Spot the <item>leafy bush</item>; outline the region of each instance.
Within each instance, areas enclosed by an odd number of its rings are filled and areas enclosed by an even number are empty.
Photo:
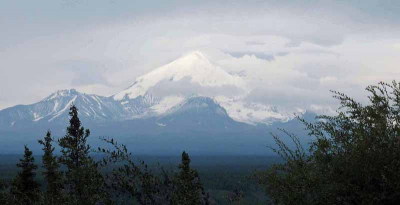
[[[280,140],[278,136],[273,135],[278,147],[275,151],[285,159],[285,163],[273,166],[265,171],[258,172],[257,176],[260,184],[266,186],[267,193],[273,204],[397,204],[400,200],[400,86],[395,80],[391,84],[381,82],[376,86],[369,86],[365,89],[370,92],[368,105],[363,105],[345,94],[338,92],[334,92],[334,97],[340,101],[340,106],[336,116],[317,116],[317,123],[309,123],[302,120],[305,124],[310,136],[315,137],[307,151],[303,149],[297,137],[287,132],[296,144],[296,149],[291,149]]]

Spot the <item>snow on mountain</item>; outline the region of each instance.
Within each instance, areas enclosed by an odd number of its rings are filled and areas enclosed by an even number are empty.
[[[289,110],[280,109],[276,106],[263,104],[254,102],[250,102],[242,101],[241,99],[227,98],[220,96],[214,99],[226,110],[230,117],[236,121],[251,124],[257,124],[261,123],[270,125],[274,122],[286,122],[292,119],[297,115],[302,115],[306,111],[299,108],[293,111]]]
[[[149,89],[154,86],[163,81],[179,81],[185,78],[190,78],[191,83],[196,83],[206,87],[219,87],[227,85],[235,86],[242,89],[246,89],[245,82],[240,77],[231,75],[222,69],[212,64],[205,58],[203,54],[198,51],[195,51],[166,65],[152,71],[136,79],[132,86],[113,96],[114,100],[122,100],[127,98],[132,99],[136,98],[139,96],[145,96]]]
[[[160,115],[165,113],[177,105],[185,100],[185,98],[181,96],[169,96],[165,97],[158,103],[153,106],[149,107],[151,108],[149,109],[157,115]]]
[[[159,102],[150,107],[148,114],[161,115],[188,98],[202,96],[212,98],[224,108],[232,119],[250,124],[256,124],[260,123],[269,124],[276,121],[280,121],[285,122],[294,117],[293,112],[281,110],[275,106],[267,105],[259,103],[247,102],[244,100],[250,90],[246,84],[245,76],[227,72],[221,68],[210,63],[201,52],[195,51],[168,64],[152,71],[136,79],[132,86],[112,96],[116,101],[125,101],[138,98],[142,96],[155,95]],[[167,87],[161,95],[152,93],[151,90],[158,87],[164,88]],[[185,79],[189,79],[189,83],[183,83],[173,87],[173,83],[185,82]],[[184,91],[185,87],[190,87],[192,92]],[[231,92],[235,89],[242,91],[240,92]]]
[[[270,124],[277,121],[285,122],[293,118],[293,112],[283,110],[275,106],[246,101],[246,95],[251,91],[246,84],[246,80],[243,76],[231,74],[209,62],[199,51],[195,51],[136,79],[132,86],[110,97],[105,97],[96,95],[80,93],[73,89],[57,91],[38,103],[30,105],[20,105],[0,111],[0,126],[11,127],[23,124],[46,122],[64,124],[68,119],[69,108],[73,103],[78,107],[81,117],[91,122],[112,121],[118,121],[156,117],[164,117],[168,115],[194,109],[190,106],[208,105],[215,108],[212,112],[225,113],[230,118],[238,122],[243,122],[249,124]],[[203,112],[207,112],[211,110],[198,107],[196,109]],[[213,103],[218,104],[219,108],[214,106]],[[304,113],[300,109],[297,113]],[[164,125],[169,123],[160,123]]]
[[[290,119],[290,117],[286,115],[279,112],[275,106],[269,106],[258,103],[243,102],[243,101],[221,97],[219,97],[215,100],[217,100],[221,106],[225,108],[229,114],[231,118],[237,121],[252,124],[256,124],[261,122],[268,124],[275,121],[286,121]]]
[[[70,106],[73,104],[79,105],[80,111],[82,118],[88,118],[92,120],[98,121],[102,120],[115,119],[119,117],[120,108],[114,108],[116,103],[105,97],[94,95],[82,94],[73,89],[69,90],[63,90],[55,92],[40,102],[29,105],[20,105],[2,110],[0,113],[0,125],[5,126],[18,126],[22,124],[46,122],[55,123],[60,123],[68,120],[68,114]]]

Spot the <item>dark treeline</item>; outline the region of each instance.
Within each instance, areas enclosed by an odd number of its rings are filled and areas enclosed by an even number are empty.
[[[297,135],[281,130],[292,140],[296,148],[292,149],[277,136],[273,134],[277,147],[270,147],[284,159],[284,163],[278,163],[266,169],[255,172],[248,178],[263,187],[268,198],[265,203],[278,204],[398,204],[400,200],[400,85],[393,80],[392,84],[380,83],[379,85],[367,87],[369,103],[364,105],[342,93],[334,92],[334,97],[339,100],[341,106],[335,116],[318,116],[315,123],[310,123],[300,118],[312,139],[309,148],[303,148]],[[25,146],[24,155],[17,165],[19,172],[10,184],[0,182],[0,204],[139,204],[148,205],[153,204],[192,205],[215,204],[200,179],[199,172],[190,166],[191,160],[187,152],[183,152],[181,161],[176,171],[159,168],[156,174],[144,161],[132,161],[132,155],[124,144],[118,144],[113,138],[101,138],[110,148],[93,149],[85,142],[90,135],[90,131],[83,128],[79,119],[77,108],[73,105],[70,109],[70,122],[65,136],[54,142],[50,132],[39,142],[43,147],[42,161],[44,184],[38,183],[36,177],[37,166],[31,151]],[[244,191],[233,187],[225,197],[229,204],[244,204]],[[54,155],[55,143],[61,148],[61,155]],[[93,152],[102,154],[101,161],[90,156]],[[102,169],[112,169],[108,172],[101,172]],[[222,179],[215,179],[216,183]]]

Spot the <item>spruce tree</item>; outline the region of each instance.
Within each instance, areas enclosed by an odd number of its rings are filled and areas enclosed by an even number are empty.
[[[15,198],[18,203],[26,204],[27,205],[36,203],[39,199],[40,193],[40,187],[39,183],[35,180],[36,174],[37,165],[34,164],[34,158],[32,155],[32,153],[26,145],[24,147],[24,156],[16,166],[23,170],[18,173],[12,184],[11,193]]]
[[[43,167],[45,170],[43,173],[46,183],[46,202],[50,204],[54,204],[62,201],[62,191],[63,189],[62,172],[58,170],[60,166],[57,160],[57,157],[53,155],[54,149],[52,145],[53,139],[52,139],[50,131],[48,131],[44,140],[40,140],[38,141],[43,147],[44,154],[42,158]]]
[[[174,182],[176,186],[176,189],[174,193],[172,198],[173,204],[182,205],[195,205],[208,204],[208,197],[205,193],[199,177],[198,172],[190,167],[190,163],[191,161],[189,156],[186,152],[182,152],[182,161],[179,166],[180,172],[175,177]]]
[[[79,204],[95,204],[105,200],[103,187],[104,183],[104,179],[98,170],[97,165],[89,155],[91,147],[87,143],[87,139],[90,135],[90,131],[81,126],[81,122],[78,116],[78,109],[73,105],[72,105],[69,112],[70,118],[70,125],[67,129],[67,134],[58,141],[61,148],[62,155],[60,158],[60,162],[67,167],[65,184],[69,194],[68,193],[70,203]]]

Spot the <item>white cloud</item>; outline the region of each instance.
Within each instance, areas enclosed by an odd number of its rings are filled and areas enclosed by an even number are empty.
[[[319,79],[320,83],[323,84],[332,84],[336,82],[337,80],[337,78],[333,76],[325,76],[327,77],[323,77]]]
[[[32,103],[38,101],[58,89],[76,88],[81,91],[107,96],[116,93],[130,85],[135,78],[177,58],[186,52],[193,50],[201,50],[211,61],[229,72],[244,75],[255,92],[248,99],[287,105],[300,104],[315,110],[325,110],[336,103],[331,100],[329,89],[342,91],[361,99],[365,93],[361,91],[367,84],[374,84],[381,80],[390,81],[400,75],[400,62],[399,41],[400,15],[394,13],[388,17],[383,11],[392,12],[390,4],[375,5],[371,0],[361,4],[345,2],[294,3],[247,1],[232,1],[230,5],[222,1],[204,1],[192,3],[184,1],[175,1],[167,5],[160,2],[149,1],[145,3],[134,1],[124,4],[117,1],[113,3],[84,1],[84,3],[67,6],[53,2],[47,5],[23,5],[9,4],[7,8],[0,9],[5,17],[22,15],[27,18],[4,18],[0,23],[2,30],[0,48],[0,109],[11,105]],[[36,7],[40,14],[34,12],[29,6]]]

